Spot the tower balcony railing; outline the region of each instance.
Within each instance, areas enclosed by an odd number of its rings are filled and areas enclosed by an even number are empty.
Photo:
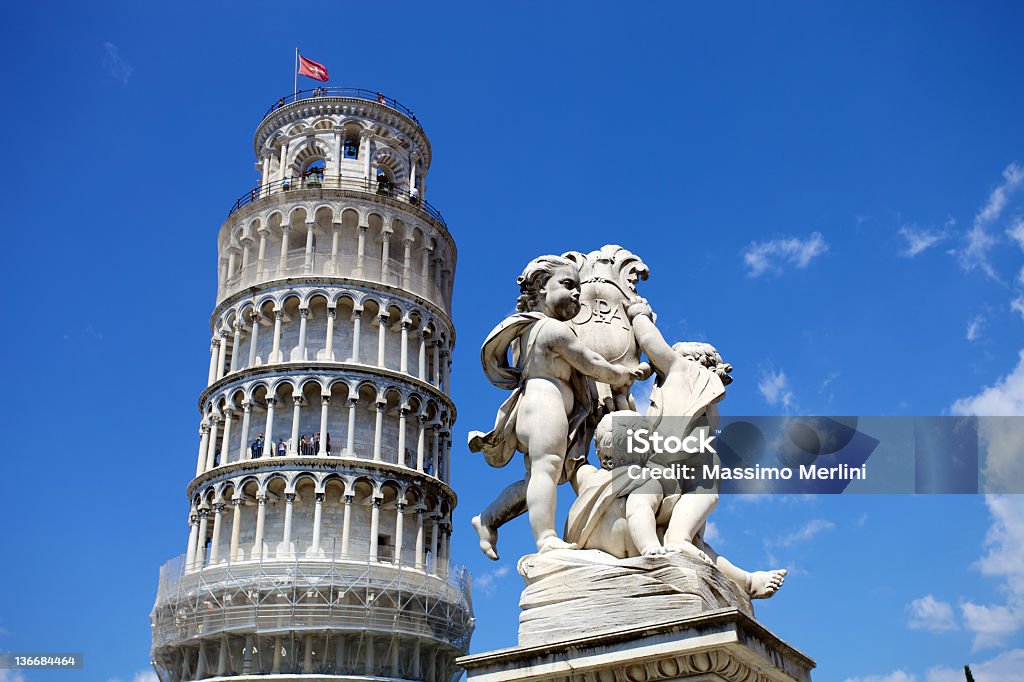
[[[282,576],[292,575],[294,566],[301,564],[304,569],[312,567],[312,573],[302,573],[308,575],[351,568],[356,574],[370,566],[386,571],[414,571],[427,576],[440,585],[446,585],[450,596],[458,596],[467,575],[463,566],[451,566],[447,560],[438,560],[427,552],[419,558],[414,548],[404,548],[396,554],[394,545],[382,544],[377,547],[377,556],[372,556],[367,546],[353,547],[347,552],[342,552],[338,541],[331,542],[332,546],[315,551],[311,548],[297,549],[293,540],[291,549],[275,548],[274,541],[268,541],[262,557],[231,560],[228,556],[210,562],[209,554],[195,559],[192,565],[187,564],[186,555],[180,555],[166,562],[161,568],[157,602],[173,593],[204,581],[209,582],[222,573],[230,573],[237,577],[246,574],[270,576],[278,573]]]
[[[312,557],[299,554],[259,560],[223,562],[190,571],[182,555],[161,566],[159,587],[154,612],[154,646],[159,646],[222,632],[264,632],[298,630],[375,630],[416,637],[432,637],[462,648],[472,630],[471,586],[469,573],[462,566],[435,576],[427,566],[418,566],[414,560],[392,561],[373,561],[366,555],[336,553]]]
[[[362,100],[372,102],[394,109],[407,117],[422,129],[422,125],[412,110],[398,100],[384,95],[377,91],[358,88],[330,86],[313,88],[308,90],[302,90],[282,97],[266,111],[263,117],[265,119],[275,111],[293,103],[306,100],[332,97]]]
[[[240,196],[229,210],[228,217],[243,207],[269,197],[281,197],[284,193],[310,190],[320,192],[317,198],[328,197],[323,191],[340,190],[387,198],[406,204],[415,211],[422,212],[439,223],[447,229],[447,224],[439,210],[421,197],[418,190],[395,184],[382,177],[377,179],[360,177],[350,177],[321,172],[308,172],[300,176],[290,177],[256,186]]]
[[[218,292],[218,301],[240,290],[267,281],[297,277],[342,277],[393,286],[418,295],[430,301],[443,310],[448,311],[448,295],[432,279],[418,272],[419,262],[413,265],[407,270],[402,260],[389,257],[388,261],[368,256],[360,257],[348,254],[333,256],[329,253],[315,252],[309,254],[297,249],[287,255],[283,261],[278,257],[268,258],[261,268],[258,262],[250,263],[231,274],[221,285]]]

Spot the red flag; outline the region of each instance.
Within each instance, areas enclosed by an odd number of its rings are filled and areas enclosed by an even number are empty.
[[[298,74],[306,76],[318,81],[328,81],[328,72],[326,67],[316,62],[299,55],[300,65]]]

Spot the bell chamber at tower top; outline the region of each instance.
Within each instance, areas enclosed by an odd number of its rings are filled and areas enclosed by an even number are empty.
[[[218,242],[218,303],[278,280],[338,278],[421,299],[449,315],[456,249],[441,213],[425,199],[431,154],[429,142],[414,114],[396,101],[368,91],[343,88],[318,88],[279,100],[260,123],[255,136],[257,183],[234,202],[220,231]]]

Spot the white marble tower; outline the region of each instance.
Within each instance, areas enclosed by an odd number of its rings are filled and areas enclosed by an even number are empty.
[[[414,114],[396,101],[356,89],[320,88],[284,98],[268,111],[256,130],[254,145],[260,184],[235,202],[218,235],[218,289],[213,313],[208,384],[199,397],[199,438],[195,477],[188,485],[187,551],[161,568],[159,591],[152,614],[154,667],[163,682],[209,679],[339,680],[377,678],[447,682],[455,672],[455,658],[467,651],[473,625],[467,574],[448,566],[451,514],[457,500],[449,484],[451,429],[456,413],[449,396],[449,369],[454,333],[450,317],[456,248],[442,215],[425,200],[432,148]]]

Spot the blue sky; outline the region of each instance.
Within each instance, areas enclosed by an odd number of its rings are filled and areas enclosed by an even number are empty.
[[[515,304],[515,276],[534,255],[620,243],[643,257],[653,274],[643,288],[668,338],[712,341],[736,369],[723,410],[733,414],[813,413],[895,415],[1024,414],[1024,222],[1024,59],[1018,42],[1024,10],[1016,3],[640,3],[364,4],[36,2],[9,6],[2,30],[4,241],[0,262],[9,282],[2,437],[8,444],[7,551],[0,565],[0,650],[82,650],[88,661],[81,672],[0,674],[0,680],[144,680],[158,566],[186,548],[186,484],[193,473],[199,393],[206,379],[218,228],[234,200],[255,183],[251,136],[266,107],[291,90],[293,47],[330,68],[330,84],[378,89],[415,109],[434,145],[427,198],[444,212],[460,250],[455,292],[456,347],[453,393],[460,410],[454,441],[491,422],[502,393],[488,385],[476,361],[480,341]],[[742,565],[791,568],[780,596],[759,605],[758,617],[778,635],[818,660],[817,681],[943,682],[970,661],[979,680],[1005,680],[1024,667],[1024,498],[846,496],[724,500],[712,519],[720,550]],[[452,551],[475,574],[476,652],[514,644],[520,583],[513,561],[531,545],[524,520],[506,529],[497,565],[480,556],[467,522],[519,469],[495,470],[460,450],[452,468],[460,498]]]

